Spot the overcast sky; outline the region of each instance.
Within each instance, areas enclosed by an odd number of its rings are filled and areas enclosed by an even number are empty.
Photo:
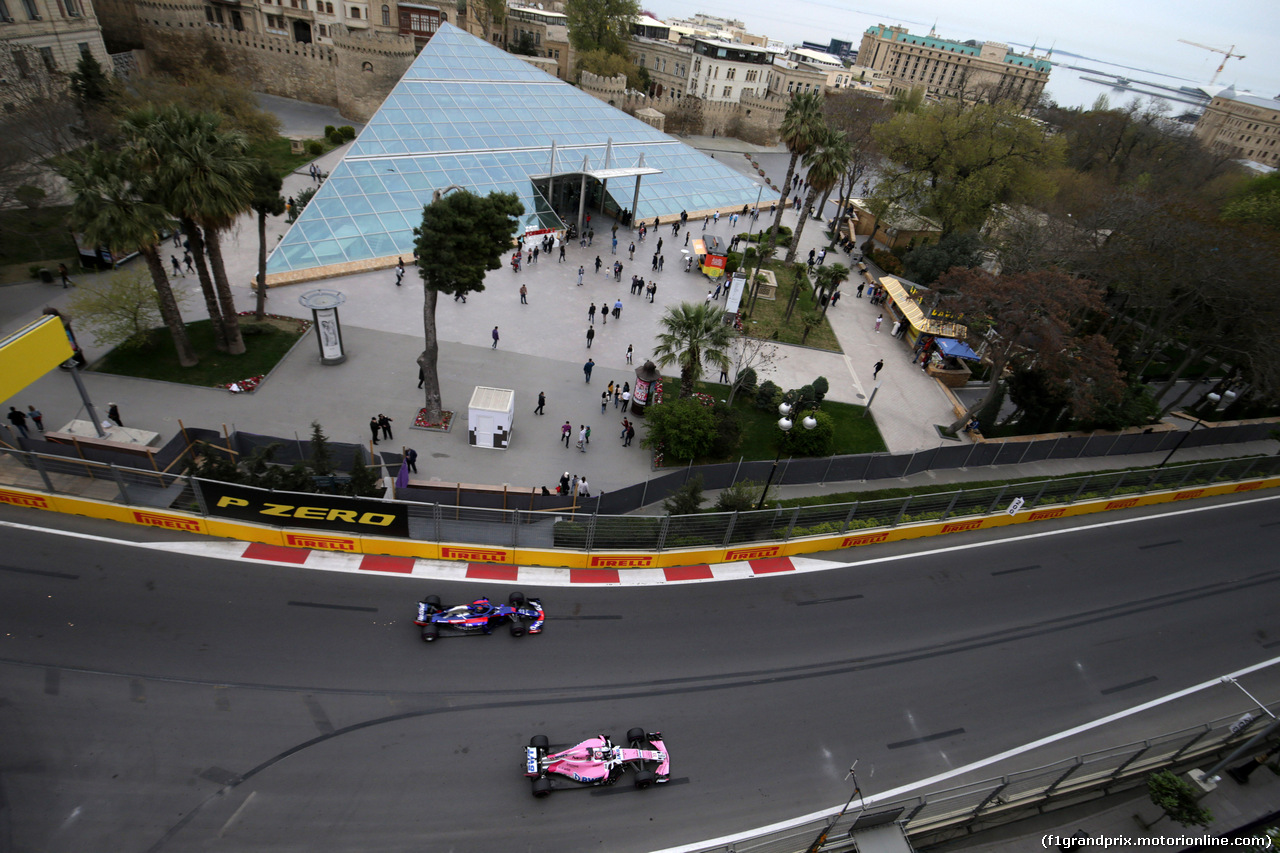
[[[939,0],[897,0],[891,3],[827,0],[641,0],[641,8],[661,17],[687,16],[697,12],[742,20],[749,32],[767,35],[789,44],[806,40],[825,43],[834,37],[853,41],[855,49],[865,28],[878,23],[905,25],[913,34],[926,34],[935,23],[938,36],[963,41],[971,38],[1020,45],[1056,46],[1055,60],[1070,60],[1059,52],[1063,51],[1185,78],[1190,83],[1208,84],[1223,55],[1180,43],[1180,38],[1227,50],[1233,45],[1246,59],[1231,59],[1217,81],[1267,97],[1280,95],[1280,7],[1275,0],[1226,0],[1220,4],[1182,0],[978,0],[968,3]],[[1077,91],[1102,92],[1086,87],[1059,87],[1066,98]],[[1050,91],[1054,91],[1053,76],[1078,74],[1058,67],[1051,76]]]

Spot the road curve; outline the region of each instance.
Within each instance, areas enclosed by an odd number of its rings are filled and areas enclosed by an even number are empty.
[[[781,820],[844,800],[844,770],[857,757],[864,789],[881,790],[952,768],[1272,656],[1279,640],[1276,502],[1256,499],[1221,501],[1189,514],[1152,513],[1133,524],[1093,526],[1043,538],[1016,528],[987,547],[947,550],[974,539],[934,540],[859,550],[850,560],[897,553],[904,558],[803,575],[665,588],[539,590],[551,616],[544,634],[517,640],[502,634],[421,644],[411,624],[414,600],[434,591],[447,601],[509,592],[502,584],[433,584],[182,557],[34,531],[7,530],[0,565],[0,787],[4,833],[16,851],[400,851],[646,851]],[[673,757],[673,783],[664,788],[577,790],[534,801],[521,774],[522,747],[533,733],[564,743],[601,732],[619,736],[632,726],[663,730]],[[1096,734],[1096,746],[1173,730],[1244,706],[1241,696],[1224,690]],[[1280,695],[1280,677],[1267,672],[1250,685],[1266,699]]]

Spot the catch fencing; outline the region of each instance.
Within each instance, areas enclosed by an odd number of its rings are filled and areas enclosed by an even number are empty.
[[[1218,719],[1194,727],[1057,761],[1049,764],[892,801],[876,802],[872,791],[866,793],[873,801],[864,812],[854,809],[834,822],[822,851],[829,853],[857,850],[857,829],[893,821],[900,824],[915,848],[926,847],[969,834],[1111,794],[1143,787],[1149,774],[1168,769],[1181,772],[1197,767],[1203,770],[1229,754],[1272,721],[1254,707],[1251,721],[1241,726],[1242,713]],[[754,836],[747,832],[729,842],[681,848],[689,853],[801,853],[833,819],[828,817]],[[1259,744],[1254,752],[1264,752],[1268,746]]]
[[[857,531],[892,528],[911,523],[989,516],[1021,497],[1023,513],[1045,508],[1267,477],[1280,473],[1280,456],[1259,456],[1055,478],[1023,483],[884,499],[743,511],[656,516],[608,514],[602,511],[603,499],[588,499],[585,506],[560,506],[546,510],[484,508],[403,501],[409,518],[408,537],[413,540],[508,548],[549,548],[580,552],[629,551],[656,553],[675,549],[740,547],[746,545],[784,542],[809,536],[837,536]],[[214,517],[198,479],[162,470],[146,470],[74,457],[4,449],[0,456],[0,482],[47,493],[86,497],[139,508],[168,509]],[[377,499],[353,499],[381,505]]]

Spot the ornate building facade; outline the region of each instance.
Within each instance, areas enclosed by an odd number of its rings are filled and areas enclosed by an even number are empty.
[[[1253,161],[1271,167],[1280,167],[1280,100],[1238,92],[1231,86],[1214,96],[1195,126],[1193,134],[1204,145],[1214,151],[1233,158]]]

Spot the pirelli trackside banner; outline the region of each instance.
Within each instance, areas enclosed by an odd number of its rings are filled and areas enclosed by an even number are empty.
[[[209,514],[215,516],[274,526],[350,532],[365,534],[408,538],[409,534],[407,505],[335,495],[278,492],[215,481],[199,480]]]

